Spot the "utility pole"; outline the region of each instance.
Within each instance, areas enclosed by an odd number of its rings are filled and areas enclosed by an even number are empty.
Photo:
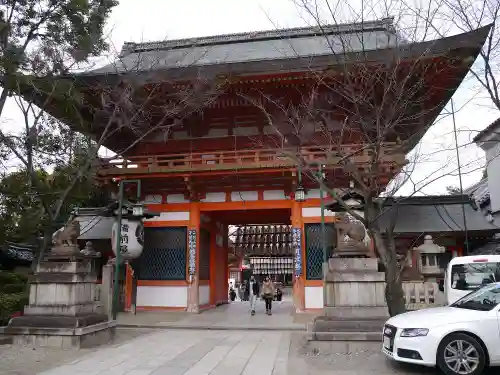
[[[459,147],[457,133],[456,123],[455,119],[454,102],[452,97],[451,102],[452,116],[454,132],[455,143],[458,168],[459,181],[460,193],[463,197],[463,184],[462,180],[461,167],[459,151]],[[465,238],[465,253],[468,255],[469,251],[468,230],[465,209],[465,203],[462,203],[462,213],[464,226]]]

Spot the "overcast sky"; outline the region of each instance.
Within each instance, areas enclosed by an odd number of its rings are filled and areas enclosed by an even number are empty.
[[[306,22],[291,0],[127,0],[120,0],[120,4],[114,11],[109,21],[109,37],[115,49],[119,51],[126,40],[136,42],[213,35],[229,33],[255,31],[280,27],[304,26]],[[465,83],[455,96],[456,107],[460,108],[467,102],[468,104],[456,114],[456,123],[459,130],[459,143],[468,144],[474,135],[499,116],[490,107],[487,101],[478,99],[473,81]],[[432,127],[422,141],[421,148],[423,153],[432,154],[419,168],[414,180],[421,180],[440,165],[447,164],[448,168],[455,169],[452,164],[457,161],[452,158],[453,152],[442,152],[441,150],[450,146],[453,140],[451,116]],[[465,170],[478,169],[482,162],[483,153],[474,146],[461,147],[461,160]],[[458,177],[450,177],[440,179],[425,189],[426,194],[444,193],[447,185],[458,185]],[[5,114],[11,120],[1,126],[17,126],[15,105],[11,105]],[[480,178],[481,173],[478,171],[464,175],[464,186],[470,185]],[[411,192],[412,188],[408,187],[405,192]],[[476,97],[473,101],[469,102],[471,97]]]

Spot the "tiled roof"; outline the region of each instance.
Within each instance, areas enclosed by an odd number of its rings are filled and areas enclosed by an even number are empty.
[[[141,43],[125,43],[122,48],[121,58],[114,63],[92,71],[93,74],[119,72],[134,70],[164,69],[255,61],[275,60],[280,59],[329,55],[336,53],[341,53],[383,49],[396,46],[398,42],[402,43],[394,29],[391,17],[383,20],[351,24],[285,29],[175,40]]]
[[[474,250],[471,254],[472,255],[500,255],[500,239],[498,238],[497,238]]]
[[[488,186],[488,179],[486,178],[480,181],[467,189],[463,192],[469,194],[474,201],[480,206],[488,201],[490,197],[490,194]]]
[[[462,204],[464,205],[467,227],[468,231],[498,231],[499,228],[488,222],[481,210],[475,210],[471,204],[457,203],[435,203],[431,204],[410,205],[402,204],[389,208],[381,216],[379,220],[382,227],[388,227],[392,221],[393,215],[397,215],[396,220],[395,233],[426,233],[447,232],[464,231]]]
[[[130,53],[135,53],[156,50],[169,50],[177,48],[194,47],[235,43],[255,42],[261,40],[271,40],[290,39],[304,37],[319,36],[339,34],[348,34],[379,30],[395,33],[392,18],[386,18],[381,20],[369,21],[362,23],[354,23],[334,25],[329,25],[271,30],[251,32],[227,34],[211,36],[180,39],[172,40],[147,42],[143,43],[125,42],[122,48],[121,56],[124,56]]]
[[[473,139],[474,142],[480,142],[483,137],[494,131],[495,131],[496,128],[500,128],[500,118],[499,118],[493,122],[475,136]]]
[[[80,216],[76,218],[80,223],[80,235],[77,240],[86,240],[111,239],[112,228],[114,221],[114,217],[92,216]]]

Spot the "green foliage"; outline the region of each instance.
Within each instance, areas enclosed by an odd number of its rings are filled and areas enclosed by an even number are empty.
[[[8,293],[6,294],[15,293],[22,293],[26,291],[27,279],[25,275],[18,273],[4,271],[0,270],[0,293]]]
[[[29,299],[27,279],[26,276],[19,274],[0,270],[0,325],[7,323],[10,316],[14,313],[23,310],[24,306],[28,304]]]
[[[69,68],[105,51],[108,47],[103,35],[105,23],[113,8],[119,3],[115,0],[9,0],[2,2],[4,17],[0,24],[0,43],[3,47],[0,59],[0,67],[2,74],[8,75],[20,71],[33,75],[42,76],[67,73]]]
[[[35,243],[47,231],[55,231],[63,225],[75,207],[100,206],[108,203],[108,197],[105,191],[94,184],[91,176],[86,176],[77,183],[65,200],[58,218],[54,220],[48,215],[42,202],[49,207],[53,208],[59,203],[61,192],[65,190],[72,182],[75,177],[75,170],[77,166],[71,164],[58,167],[50,174],[37,170],[38,184],[36,191],[31,188],[31,181],[26,171],[13,172],[0,180],[0,240],[27,243]]]
[[[92,167],[97,154],[97,148],[91,140],[74,132],[44,112],[44,106],[53,99],[81,102],[81,95],[74,87],[72,79],[60,79],[55,83],[53,77],[65,75],[72,71],[89,66],[92,57],[98,56],[108,49],[106,38],[103,34],[105,23],[113,8],[118,4],[118,0],[5,0],[0,2],[0,84],[4,89],[0,95],[0,120],[8,94],[23,94],[23,99],[15,98],[24,118],[24,127],[10,134],[0,129],[0,160],[9,164],[7,173],[0,177],[0,245],[6,240],[34,244],[43,238],[41,249],[48,245],[52,233],[63,225],[72,209],[77,206],[100,205],[107,201],[105,192],[94,185]],[[38,92],[43,91],[51,98],[46,102],[29,102],[30,97],[25,93],[33,88]],[[12,162],[23,167],[11,173]],[[73,113],[76,109],[71,105],[64,111]]]
[[[457,195],[461,194],[460,189],[459,187],[453,186],[448,186],[446,188],[448,195]]]

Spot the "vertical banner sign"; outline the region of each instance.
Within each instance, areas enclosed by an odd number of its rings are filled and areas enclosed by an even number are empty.
[[[194,229],[190,229],[188,235],[189,260],[189,275],[195,275],[196,271],[196,258],[197,236],[197,231]]]
[[[301,228],[292,228],[292,245],[295,251],[295,255],[294,259],[295,263],[295,275],[297,276],[301,276],[302,274],[302,249],[301,247],[302,243],[301,236],[302,238]]]
[[[121,227],[121,240],[120,247],[119,251],[122,256],[128,253],[129,233],[130,226],[128,222],[122,222]]]

